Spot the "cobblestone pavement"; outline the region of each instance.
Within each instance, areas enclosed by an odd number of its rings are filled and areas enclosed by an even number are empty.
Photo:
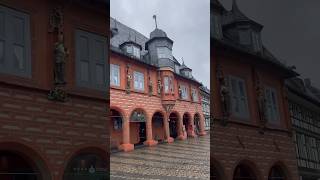
[[[178,140],[171,144],[162,144],[152,147],[145,147],[137,149],[131,152],[124,152],[112,153],[110,157],[111,179],[116,180],[130,179],[133,180],[158,180],[163,179],[167,180],[184,179],[204,179],[208,180],[210,175],[210,138],[209,134],[205,136],[194,138],[189,138],[183,142]]]

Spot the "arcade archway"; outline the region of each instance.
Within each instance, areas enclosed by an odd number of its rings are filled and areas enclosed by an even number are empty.
[[[235,169],[233,177],[233,180],[257,180],[257,177],[252,168],[246,164],[239,164]]]
[[[179,119],[177,113],[174,112],[170,114],[169,119],[169,125],[170,137],[175,138],[179,137],[178,136],[178,129]]]
[[[287,180],[287,179],[286,175],[284,171],[279,165],[274,165],[276,166],[273,166],[270,170],[268,178],[268,180]]]
[[[66,180],[105,180],[109,178],[107,161],[106,154],[104,158],[104,156],[100,154],[95,153],[83,152],[84,153],[80,153],[73,157],[66,167],[63,179]]]
[[[146,127],[146,119],[147,119],[145,111],[144,111],[141,109],[136,109],[131,113],[130,120],[130,135],[132,140],[133,138],[134,142],[131,143],[135,145],[143,145],[143,143],[147,140]]]
[[[110,125],[111,129],[110,133],[111,133],[110,145],[111,149],[116,149],[121,144],[123,133],[123,127],[122,129],[123,124],[123,120],[122,116],[120,112],[114,109],[111,109],[110,112]]]
[[[158,112],[154,113],[154,114],[152,118],[152,129],[153,139],[159,142],[160,142],[164,141],[165,137],[164,130],[164,125],[163,120],[164,122],[164,117],[162,113]]]

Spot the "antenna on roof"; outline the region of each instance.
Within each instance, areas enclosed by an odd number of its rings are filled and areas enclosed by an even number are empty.
[[[157,28],[157,24],[156,15],[153,15],[153,19],[155,20],[156,30]]]

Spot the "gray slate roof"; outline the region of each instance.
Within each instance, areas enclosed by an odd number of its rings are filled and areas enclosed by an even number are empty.
[[[303,80],[300,78],[291,78],[286,81],[286,85],[289,89],[290,90],[303,96],[309,99],[314,102],[318,103],[320,106],[320,90],[313,86],[312,85],[309,79]]]
[[[110,31],[116,28],[118,33],[114,35],[110,40],[110,47],[111,51],[127,56],[129,55],[127,54],[120,49],[120,45],[124,43],[125,42],[132,41],[140,45],[141,45],[142,49],[141,54],[141,59],[137,58],[130,56],[129,56],[132,60],[136,60],[143,63],[156,67],[158,67],[157,64],[152,64],[150,59],[148,55],[148,51],[146,50],[145,49],[145,45],[149,38],[148,38],[142,34],[135,30],[123,24],[115,19],[111,17],[110,18]],[[157,28],[149,34],[151,38],[158,37],[167,37],[166,33],[162,30]],[[192,77],[190,78],[183,75],[179,73],[175,73],[177,76],[194,81],[200,84],[201,84],[199,81]],[[173,61],[178,65],[179,65],[181,70],[182,65],[179,62],[175,57],[173,57]]]

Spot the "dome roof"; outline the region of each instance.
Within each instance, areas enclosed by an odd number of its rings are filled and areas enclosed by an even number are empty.
[[[150,39],[151,39],[158,37],[167,37],[167,35],[163,30],[156,28],[155,30],[150,33]]]

